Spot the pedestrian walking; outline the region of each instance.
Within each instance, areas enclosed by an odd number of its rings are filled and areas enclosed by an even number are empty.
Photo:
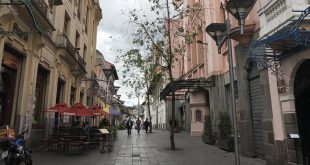
[[[133,127],[133,120],[132,122],[130,117],[126,123],[126,126],[128,134],[129,135],[131,135],[132,125]]]
[[[141,120],[138,118],[136,121],[136,127],[138,134],[139,134],[141,127]]]
[[[148,131],[149,123],[147,117],[143,124],[144,126],[144,128],[147,134]]]

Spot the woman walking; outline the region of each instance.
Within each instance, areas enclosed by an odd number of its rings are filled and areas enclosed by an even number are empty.
[[[136,121],[136,127],[138,134],[139,134],[141,127],[141,120],[138,118]]]
[[[133,121],[132,123],[131,118],[129,118],[127,122],[126,123],[126,124],[128,135],[131,135],[132,125],[133,127]]]

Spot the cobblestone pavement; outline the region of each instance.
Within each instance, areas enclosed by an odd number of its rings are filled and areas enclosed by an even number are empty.
[[[119,131],[119,136],[115,144],[114,152],[110,153],[100,153],[98,149],[79,155],[65,155],[61,153],[57,153],[54,151],[37,151],[32,154],[33,155],[34,165],[130,165],[204,165],[234,165],[234,153],[228,152],[218,149],[218,147],[202,143],[201,137],[190,137],[188,133],[175,133],[175,141],[177,150],[173,151],[169,149],[170,145],[169,136],[169,131],[156,131],[150,134],[145,134],[142,130],[139,135],[133,130],[132,135],[128,136],[125,131]],[[241,157],[241,165],[263,165],[264,161],[257,159]]]

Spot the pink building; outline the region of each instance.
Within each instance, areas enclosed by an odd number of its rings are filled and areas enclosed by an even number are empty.
[[[238,27],[238,21],[226,12],[225,7],[226,1],[210,1],[184,0],[183,7],[188,7],[201,9],[195,14],[199,16],[188,16],[183,19],[183,25],[187,30],[196,32],[197,34],[193,39],[193,43],[187,44],[184,59],[185,63],[184,68],[184,74],[180,77],[185,80],[198,79],[203,79],[213,82],[213,86],[204,87],[200,87],[191,90],[185,101],[180,105],[184,105],[181,109],[186,112],[184,119],[184,129],[190,132],[192,136],[201,136],[203,132],[204,115],[209,114],[211,118],[214,135],[219,134],[220,112],[228,112],[232,121],[232,104],[230,101],[230,82],[228,72],[228,64],[227,60],[228,50],[226,43],[221,48],[221,54],[218,54],[218,49],[213,39],[206,34],[205,27],[212,23],[223,23],[228,16],[231,21],[233,33],[232,34],[233,41],[234,65],[236,99],[237,103],[238,127],[238,131],[240,135],[241,152],[244,156],[257,157],[271,161],[275,155],[265,151],[269,146],[264,138],[271,135],[271,131],[267,128],[263,128],[264,124],[269,124],[270,119],[263,116],[271,112],[264,112],[268,105],[263,103],[266,99],[265,103],[269,97],[264,98],[263,95],[269,87],[268,85],[263,83],[264,77],[263,73],[258,72],[256,65],[251,63],[248,51],[248,46],[252,40],[256,38],[260,28],[260,21],[257,12],[261,9],[260,1],[258,1],[247,18],[245,28],[245,35],[240,35],[238,30],[234,29]]]
[[[180,103],[176,110],[179,114],[178,119],[182,128],[193,136],[200,136],[203,132],[204,114],[210,114],[214,136],[220,134],[220,112],[228,112],[232,120],[231,112],[230,91],[231,83],[229,79],[227,58],[228,50],[226,43],[222,46],[220,55],[216,45],[212,38],[205,33],[205,27],[212,23],[223,23],[225,19],[229,17],[232,25],[233,53],[235,83],[237,118],[240,147],[240,151],[243,156],[260,158],[265,160],[267,165],[308,164],[310,158],[309,139],[309,115],[308,110],[310,106],[309,101],[309,71],[310,65],[308,53],[310,45],[309,40],[309,26],[305,18],[310,14],[309,1],[299,0],[294,1],[282,0],[258,0],[245,22],[245,34],[241,35],[238,30],[238,21],[226,12],[224,0],[184,0],[178,2],[180,8],[190,7],[196,9],[196,13],[183,16],[183,28],[197,34],[191,38],[192,43],[186,43],[186,50],[180,64],[176,64],[182,74],[176,81],[178,91],[188,89],[184,94],[184,99]],[[202,84],[194,84],[193,79]],[[217,136],[217,146],[221,139]],[[209,83],[205,85],[200,82]],[[162,93],[166,93],[165,88]]]

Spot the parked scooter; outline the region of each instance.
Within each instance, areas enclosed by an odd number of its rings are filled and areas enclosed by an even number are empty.
[[[2,159],[4,159],[6,165],[22,165],[20,164],[28,165],[32,165],[32,161],[30,153],[31,153],[31,151],[25,147],[25,143],[24,136],[29,130],[29,128],[26,123],[26,125],[25,130],[19,135],[12,139],[9,138],[5,139],[1,142],[2,150],[4,150],[1,155]]]

